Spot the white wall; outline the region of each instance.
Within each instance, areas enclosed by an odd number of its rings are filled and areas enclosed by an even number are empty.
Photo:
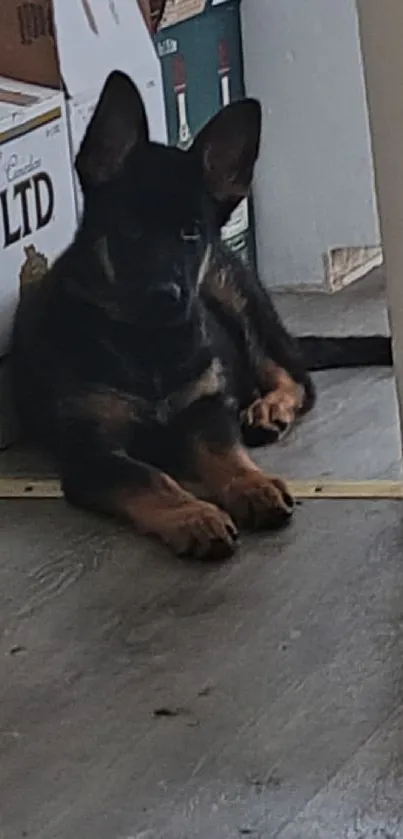
[[[403,4],[402,0],[358,0],[360,23],[372,136],[386,273],[388,303],[393,340],[394,358],[400,412],[401,428],[403,432]]]
[[[329,248],[379,245],[379,234],[374,187],[367,112],[365,100],[355,0],[242,0],[242,11],[247,93],[261,99],[264,111],[262,152],[257,170],[255,193],[259,270],[265,283],[271,287],[297,286],[302,284],[320,288],[324,283],[324,255]]]

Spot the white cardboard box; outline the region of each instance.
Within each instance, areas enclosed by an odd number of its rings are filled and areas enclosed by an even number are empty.
[[[68,244],[74,235],[77,221],[70,156],[68,130],[64,98],[62,92],[0,78],[0,357],[8,352],[14,315],[22,282],[35,282],[46,268]]]
[[[72,155],[76,154],[102,88],[109,73],[116,69],[127,73],[137,85],[145,103],[152,139],[163,142],[167,139],[163,86],[160,61],[137,0],[39,0],[34,4],[24,4],[23,14],[16,0],[0,0],[0,73],[28,81],[65,89],[68,101],[67,105],[71,135]],[[76,179],[77,202],[81,210],[81,193]]]
[[[145,103],[152,138],[165,143],[167,138],[163,87],[160,63],[151,37],[138,4],[135,0],[88,0],[84,3],[80,0],[53,0],[56,35],[61,72],[68,94],[68,108],[73,158],[75,157],[105,81],[110,72],[117,69],[127,73],[137,85]],[[76,178],[76,187],[78,210],[81,210],[81,192]]]

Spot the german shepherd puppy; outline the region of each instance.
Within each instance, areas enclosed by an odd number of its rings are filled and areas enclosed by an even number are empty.
[[[292,515],[293,501],[283,480],[265,475],[249,457],[240,439],[255,445],[275,440],[314,402],[314,390],[295,341],[285,331],[265,290],[256,279],[221,243],[219,230],[249,191],[260,142],[261,114],[259,103],[251,98],[227,106],[202,129],[188,152],[150,142],[145,110],[138,91],[127,76],[117,71],[109,76],[75,162],[85,198],[83,218],[75,239],[41,281],[23,292],[16,319],[14,339],[14,379],[17,402],[26,430],[56,456],[66,500],[85,508],[126,518],[138,531],[158,538],[179,555],[223,558],[233,553],[238,528],[258,529],[282,526]],[[189,483],[198,484],[198,497],[187,490]]]

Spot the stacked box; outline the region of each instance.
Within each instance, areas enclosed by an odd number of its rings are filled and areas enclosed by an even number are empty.
[[[138,3],[133,0],[67,0],[38,0],[28,3],[17,0],[0,0],[0,74],[23,81],[65,90],[67,97],[67,111],[72,157],[75,157],[105,81],[111,71],[120,70],[128,74],[137,85],[145,104],[152,138],[162,142],[166,141],[166,131],[161,70],[154,45]],[[82,209],[82,197],[78,179],[74,180],[78,214]],[[161,0],[153,0],[149,18],[161,11]],[[142,6],[147,18],[147,2],[142,1]]]
[[[73,238],[77,222],[70,157],[68,126],[64,96],[59,91],[10,80],[0,76],[0,253],[1,269],[0,292],[0,449],[14,441],[17,431],[8,385],[8,363],[5,357],[9,352],[14,315],[22,287],[39,281],[51,263]]]
[[[168,1],[161,27],[155,39],[162,66],[169,142],[185,149],[190,146],[194,137],[204,124],[225,105],[232,101],[242,99],[245,95],[243,75],[242,44],[238,0],[179,0]],[[223,238],[233,250],[237,252],[246,263],[254,263],[255,256],[251,203],[246,200],[239,206],[222,232]],[[170,26],[166,23],[176,19],[180,21]],[[184,19],[186,12],[192,16]]]
[[[232,0],[167,0],[164,4],[162,18],[160,26],[163,28],[172,26],[213,9],[218,6],[231,1]],[[156,2],[156,0],[151,0],[151,7]]]

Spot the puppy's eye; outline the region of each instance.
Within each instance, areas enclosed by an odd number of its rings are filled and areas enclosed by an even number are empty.
[[[201,233],[199,226],[195,223],[185,227],[181,231],[181,237],[184,242],[190,243],[199,241]]]

